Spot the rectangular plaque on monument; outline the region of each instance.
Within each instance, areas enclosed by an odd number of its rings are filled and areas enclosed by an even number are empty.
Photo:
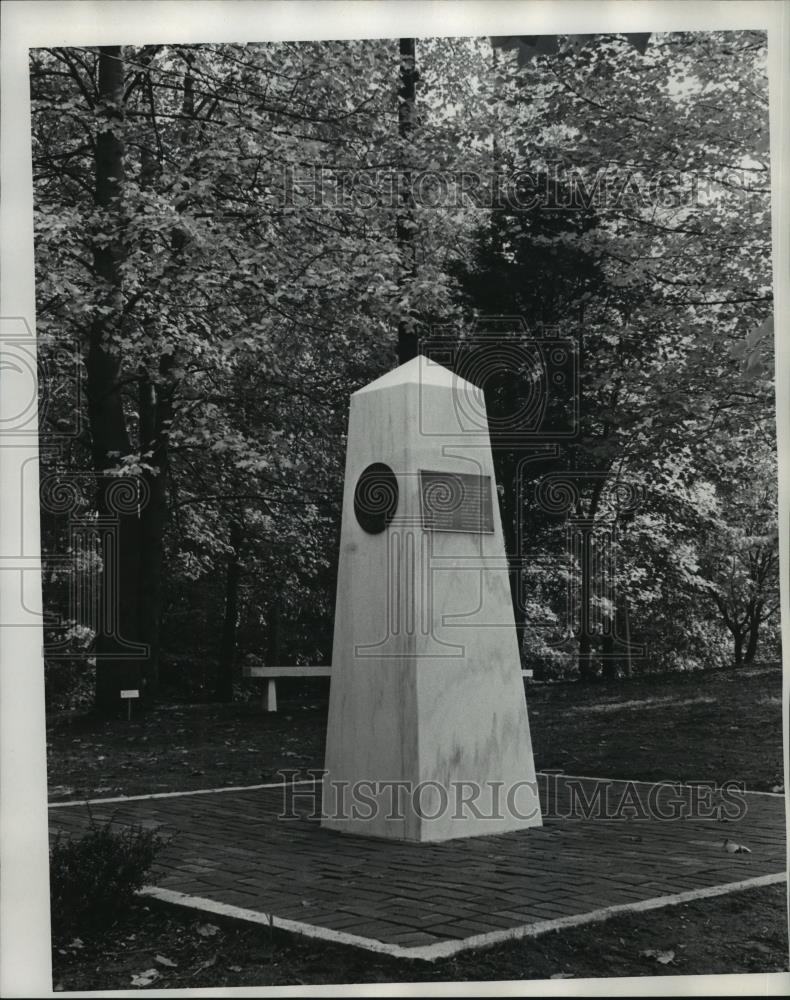
[[[323,795],[323,826],[341,832],[411,841],[434,841],[510,831],[541,824],[530,735],[491,452],[481,391],[421,355],[353,394],[350,409]],[[483,427],[470,436],[460,413],[482,412]]]
[[[490,477],[458,472],[451,473],[420,470],[420,484],[423,527],[433,530],[494,533],[493,509]]]

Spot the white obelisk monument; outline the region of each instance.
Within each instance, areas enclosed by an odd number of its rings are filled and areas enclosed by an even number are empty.
[[[491,451],[481,390],[421,355],[352,395],[350,410],[323,795],[323,827],[344,832],[409,841],[435,841],[509,831],[542,824]]]

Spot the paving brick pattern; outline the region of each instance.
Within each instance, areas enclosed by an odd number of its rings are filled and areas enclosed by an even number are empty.
[[[436,844],[405,844],[344,835],[322,830],[313,813],[312,786],[247,790],[91,805],[94,820],[159,827],[176,835],[162,856],[152,881],[159,887],[406,948],[436,944],[617,905],[780,873],[786,868],[784,797],[751,794],[743,797],[745,815],[735,815],[732,798],[725,803],[730,818],[645,818],[657,786],[540,776],[544,827]],[[81,832],[89,818],[84,804],[50,809],[51,831]],[[578,817],[579,793],[592,802],[598,786],[614,818]],[[667,817],[679,791],[662,788],[654,802]],[[726,839],[749,848],[750,852],[729,853],[723,845]],[[687,809],[694,793],[687,787],[679,793]],[[297,818],[277,818],[284,808]],[[577,815],[570,814],[574,794]]]

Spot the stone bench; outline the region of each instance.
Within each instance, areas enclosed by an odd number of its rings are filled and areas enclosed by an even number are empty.
[[[243,677],[251,679],[266,679],[267,684],[263,699],[263,707],[266,712],[277,712],[276,679],[282,677],[328,677],[331,673],[331,667],[326,665],[272,666],[244,665],[243,670]],[[533,670],[521,670],[522,676],[528,678],[532,678]]]
[[[243,677],[248,678],[266,678],[267,684],[263,699],[263,707],[265,711],[277,712],[276,678],[283,677],[330,677],[331,668],[325,665],[277,666],[267,666],[245,665],[243,669]]]

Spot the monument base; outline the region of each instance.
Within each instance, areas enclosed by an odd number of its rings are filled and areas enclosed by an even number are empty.
[[[383,663],[358,661],[345,667],[342,701],[335,703],[336,732],[329,744],[323,788],[322,825],[329,829],[368,836],[423,842],[506,832],[542,825],[521,672],[512,670],[511,649],[490,644],[488,665],[470,657],[394,659]]]

